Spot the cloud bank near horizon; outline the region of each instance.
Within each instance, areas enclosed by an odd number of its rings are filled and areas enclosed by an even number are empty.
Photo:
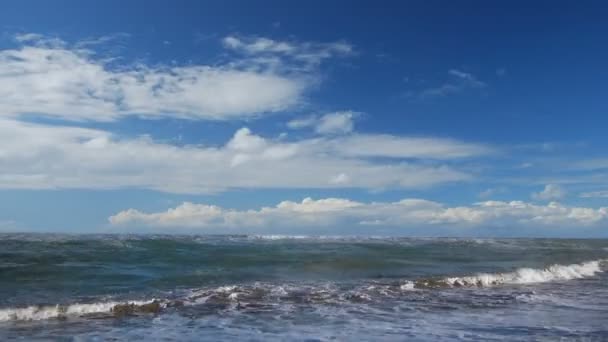
[[[379,202],[365,203],[343,198],[332,198],[318,199],[306,198],[300,202],[283,201],[272,207],[264,207],[257,210],[235,210],[212,205],[187,202],[163,212],[146,213],[135,209],[127,209],[109,217],[109,223],[114,226],[123,228],[136,227],[142,229],[171,228],[174,233],[187,228],[194,232],[207,233],[220,231],[246,233],[259,228],[269,229],[278,228],[287,233],[300,233],[320,228],[329,229],[328,234],[332,233],[332,227],[348,227],[360,232],[374,233],[380,228],[393,234],[406,233],[411,228],[437,227],[451,229],[456,233],[477,228],[507,228],[516,231],[520,228],[533,228],[554,229],[575,227],[601,229],[608,221],[608,207],[592,208],[567,206],[556,202],[545,204],[538,204],[520,201],[485,201],[466,206],[448,206],[441,203],[422,199],[406,199],[396,202]]]

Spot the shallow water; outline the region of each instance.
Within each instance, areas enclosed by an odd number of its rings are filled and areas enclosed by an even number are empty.
[[[575,340],[608,341],[608,240],[514,239],[439,239],[248,236],[80,236],[11,234],[0,236],[0,340],[22,339],[85,340],[131,339],[162,340],[421,340]],[[157,310],[138,309],[145,303],[154,303]],[[119,311],[116,306],[131,303],[126,314]]]

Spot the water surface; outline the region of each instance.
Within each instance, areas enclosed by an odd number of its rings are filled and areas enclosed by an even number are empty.
[[[563,339],[601,341],[608,340],[608,262],[608,240],[520,239],[441,239],[250,236],[86,236],[6,234],[0,236],[0,340],[18,339],[101,340],[115,339],[178,340],[381,340],[548,340]]]

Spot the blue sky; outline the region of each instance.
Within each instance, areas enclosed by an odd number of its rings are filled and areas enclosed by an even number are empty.
[[[608,6],[599,1],[536,3],[523,2],[435,1],[373,3],[347,1],[287,3],[283,1],[106,1],[96,4],[73,1],[7,1],[0,7],[0,138],[0,231],[328,234],[527,236],[608,236],[607,79]]]

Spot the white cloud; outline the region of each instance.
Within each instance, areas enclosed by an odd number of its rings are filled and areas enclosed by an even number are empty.
[[[223,44],[228,48],[236,50],[242,50],[250,54],[269,53],[283,53],[288,54],[293,53],[296,49],[296,47],[286,42],[277,41],[270,39],[261,37],[259,38],[251,38],[246,42],[242,39],[235,36],[228,36],[223,39]]]
[[[180,193],[201,193],[216,192],[234,188],[341,188],[346,187],[377,190],[388,188],[421,188],[447,182],[466,181],[472,176],[451,166],[442,165],[439,160],[478,155],[486,152],[485,148],[472,144],[428,138],[421,140],[397,137],[365,135],[365,140],[378,150],[355,149],[359,135],[329,137],[291,141],[269,139],[255,134],[246,128],[239,129],[230,140],[221,146],[177,146],[155,142],[148,137],[122,140],[106,131],[73,127],[41,125],[0,118],[0,135],[3,139],[0,149],[0,188],[23,188],[34,189],[57,188],[76,188],[99,189],[132,187]],[[401,160],[408,157],[423,158],[422,162]],[[373,157],[388,157],[388,160],[374,160]]]
[[[337,227],[342,225],[350,227],[371,225],[397,229],[426,226],[457,227],[505,227],[516,228],[524,226],[562,227],[575,226],[598,226],[608,221],[608,208],[604,207],[598,209],[564,206],[558,203],[552,202],[546,205],[539,205],[518,201],[505,202],[499,201],[488,201],[476,203],[470,206],[450,207],[436,202],[419,199],[405,199],[398,202],[385,202],[363,203],[347,199],[331,198],[316,200],[307,197],[301,202],[283,201],[273,207],[264,207],[258,210],[233,210],[205,204],[197,204],[186,202],[175,208],[156,213],[146,213],[133,209],[128,209],[110,217],[109,221],[112,225],[121,226],[175,227],[209,229],[222,227],[233,228],[281,227],[302,228]]]
[[[580,194],[580,197],[583,198],[608,198],[608,190],[603,190],[601,191],[587,192]]]
[[[422,99],[433,97],[441,97],[462,92],[469,89],[478,89],[485,88],[487,84],[477,79],[473,74],[456,69],[452,69],[448,71],[449,80],[437,87],[433,87],[425,89],[416,93],[415,94]],[[412,91],[410,94],[414,94]]]
[[[538,200],[556,200],[561,199],[565,197],[567,192],[560,185],[556,184],[547,184],[544,189],[540,192],[532,194],[532,198]]]
[[[350,178],[347,174],[343,173],[341,173],[331,178],[330,183],[335,184],[347,184],[350,182]]]
[[[179,118],[220,120],[255,116],[266,113],[283,111],[300,103],[304,93],[316,80],[316,71],[311,67],[340,53],[344,54],[353,49],[343,43],[316,44],[306,43],[293,45],[262,38],[246,43],[234,37],[224,38],[224,44],[228,47],[248,50],[248,55],[222,65],[151,66],[143,65],[132,65],[112,66],[118,63],[114,59],[112,64],[85,47],[92,47],[97,44],[76,44],[72,46],[56,38],[49,38],[36,34],[22,34],[15,38],[22,45],[18,48],[0,50],[0,115],[13,116],[32,113],[72,120],[112,121],[126,115],[138,115],[144,117],[170,116]],[[304,71],[295,59],[314,59]],[[293,56],[288,59],[283,58],[284,53]],[[272,59],[272,54],[278,55],[277,59]]]
[[[484,82],[479,81],[475,76],[470,73],[464,72],[456,69],[452,69],[448,71],[449,74],[463,80],[468,83],[468,85],[475,87],[484,87],[486,86]]]
[[[345,156],[354,157],[376,157],[399,158],[444,159],[454,159],[471,157],[490,154],[495,151],[490,147],[479,144],[471,144],[450,139],[440,138],[410,137],[402,137],[390,135],[378,134],[354,134],[341,137],[326,141],[330,148]]]
[[[338,111],[325,114],[319,117],[312,115],[307,117],[299,118],[292,120],[287,123],[287,127],[291,129],[296,129],[313,128],[316,133],[322,135],[346,134],[352,132],[354,128],[354,120],[360,113],[348,110],[346,111]]]
[[[44,36],[40,34],[32,33],[22,33],[15,35],[15,40],[19,42],[30,42],[35,41],[33,42],[38,42],[44,39]]]
[[[324,60],[335,57],[348,56],[354,54],[354,49],[352,45],[346,42],[342,41],[326,43],[311,42],[281,41],[271,39],[263,37],[247,36],[239,36],[234,35],[223,38],[223,44],[226,48],[249,55],[263,56],[274,55],[278,55],[284,58],[288,58],[293,62],[300,63],[300,67],[305,69],[317,66]]]
[[[294,119],[288,122],[287,125],[288,128],[296,130],[297,129],[301,129],[305,128],[312,127],[318,122],[318,118],[312,115],[307,117]]]
[[[386,135],[336,135],[352,132],[355,111],[333,112],[308,122],[292,123],[292,127],[311,125],[322,137],[289,142],[284,139],[269,139],[256,135],[246,128],[239,129],[230,140],[221,146],[177,146],[155,142],[148,137],[121,139],[106,131],[73,127],[27,123],[14,118],[23,114],[35,113],[71,120],[111,121],[126,115],[165,116],[198,119],[226,119],[282,110],[297,103],[308,84],[299,77],[300,64],[288,71],[293,59],[311,65],[333,56],[352,54],[352,47],[345,43],[309,43],[281,42],[259,38],[228,37],[223,44],[249,56],[244,59],[219,66],[154,67],[144,66],[113,68],[89,50],[69,46],[65,41],[26,33],[15,38],[24,45],[17,49],[0,50],[0,136],[4,137],[0,150],[0,188],[85,188],[89,189],[140,188],[181,193],[209,193],[235,188],[336,188],[347,187],[378,190],[386,188],[415,188],[471,179],[471,175],[437,161],[488,154],[490,150],[484,146],[443,139],[398,137]],[[280,68],[256,60],[269,54],[278,54]],[[103,39],[83,44],[90,47],[107,41]],[[423,163],[403,160],[408,158],[428,159]],[[385,157],[392,160],[376,161],[373,157]]]
[[[319,116],[312,115],[307,117],[295,119],[288,122],[286,127],[293,129],[313,128],[316,133],[323,135],[344,134],[352,132],[355,126],[354,119],[360,114],[351,110],[344,110],[325,114],[319,117]]]
[[[483,198],[488,198],[494,196],[498,194],[503,194],[509,191],[508,190],[506,187],[498,187],[496,188],[489,188],[485,190],[480,192],[478,195],[478,197]]]
[[[354,125],[353,120],[357,113],[350,111],[341,111],[327,114],[321,117],[318,123],[315,128],[315,131],[320,134],[340,134],[349,133],[353,131]]]

